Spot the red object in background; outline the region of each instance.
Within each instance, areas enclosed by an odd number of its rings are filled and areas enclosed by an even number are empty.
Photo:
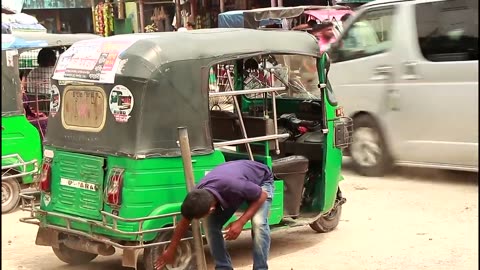
[[[308,132],[308,128],[303,126],[299,126],[298,129],[298,131],[302,134],[304,134]]]

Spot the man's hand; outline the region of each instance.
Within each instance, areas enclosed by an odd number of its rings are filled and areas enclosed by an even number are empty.
[[[225,239],[228,240],[236,240],[242,231],[245,224],[238,220],[237,221],[230,223],[226,228],[227,231],[225,235]]]
[[[171,252],[170,253],[167,249],[157,260],[155,264],[155,268],[156,270],[160,270],[164,268],[167,264],[171,264],[174,262],[175,258],[175,253]]]

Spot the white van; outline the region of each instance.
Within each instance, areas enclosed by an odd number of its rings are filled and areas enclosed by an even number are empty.
[[[382,176],[394,164],[412,166],[478,171],[478,0],[447,0],[387,1],[381,0],[365,4],[347,24],[342,36],[332,46],[329,53],[333,61],[328,75],[338,100],[345,107],[345,113],[354,119],[354,129],[353,142],[349,150],[354,166],[360,174],[371,176]]]

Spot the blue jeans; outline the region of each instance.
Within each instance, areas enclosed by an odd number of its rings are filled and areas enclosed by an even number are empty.
[[[253,270],[267,270],[268,266],[267,262],[271,242],[268,218],[273,196],[273,192],[274,188],[273,183],[267,183],[262,186],[262,189],[266,191],[268,195],[267,199],[251,220],[252,228],[251,232],[253,241]],[[222,233],[222,229],[225,224],[233,215],[237,210],[236,208],[222,209],[218,206],[215,211],[206,218],[206,235],[212,257],[213,256],[215,263],[215,270],[233,270],[233,268],[230,256],[227,251],[226,244]]]

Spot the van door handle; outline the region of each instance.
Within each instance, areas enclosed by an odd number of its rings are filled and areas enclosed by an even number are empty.
[[[420,76],[418,76],[417,69],[417,62],[415,61],[404,61],[403,64],[404,71],[402,77],[405,80],[416,80],[420,78]]]
[[[373,75],[370,79],[370,80],[375,81],[383,81],[388,80],[391,76],[391,75],[393,68],[390,66],[379,66],[374,69]]]

